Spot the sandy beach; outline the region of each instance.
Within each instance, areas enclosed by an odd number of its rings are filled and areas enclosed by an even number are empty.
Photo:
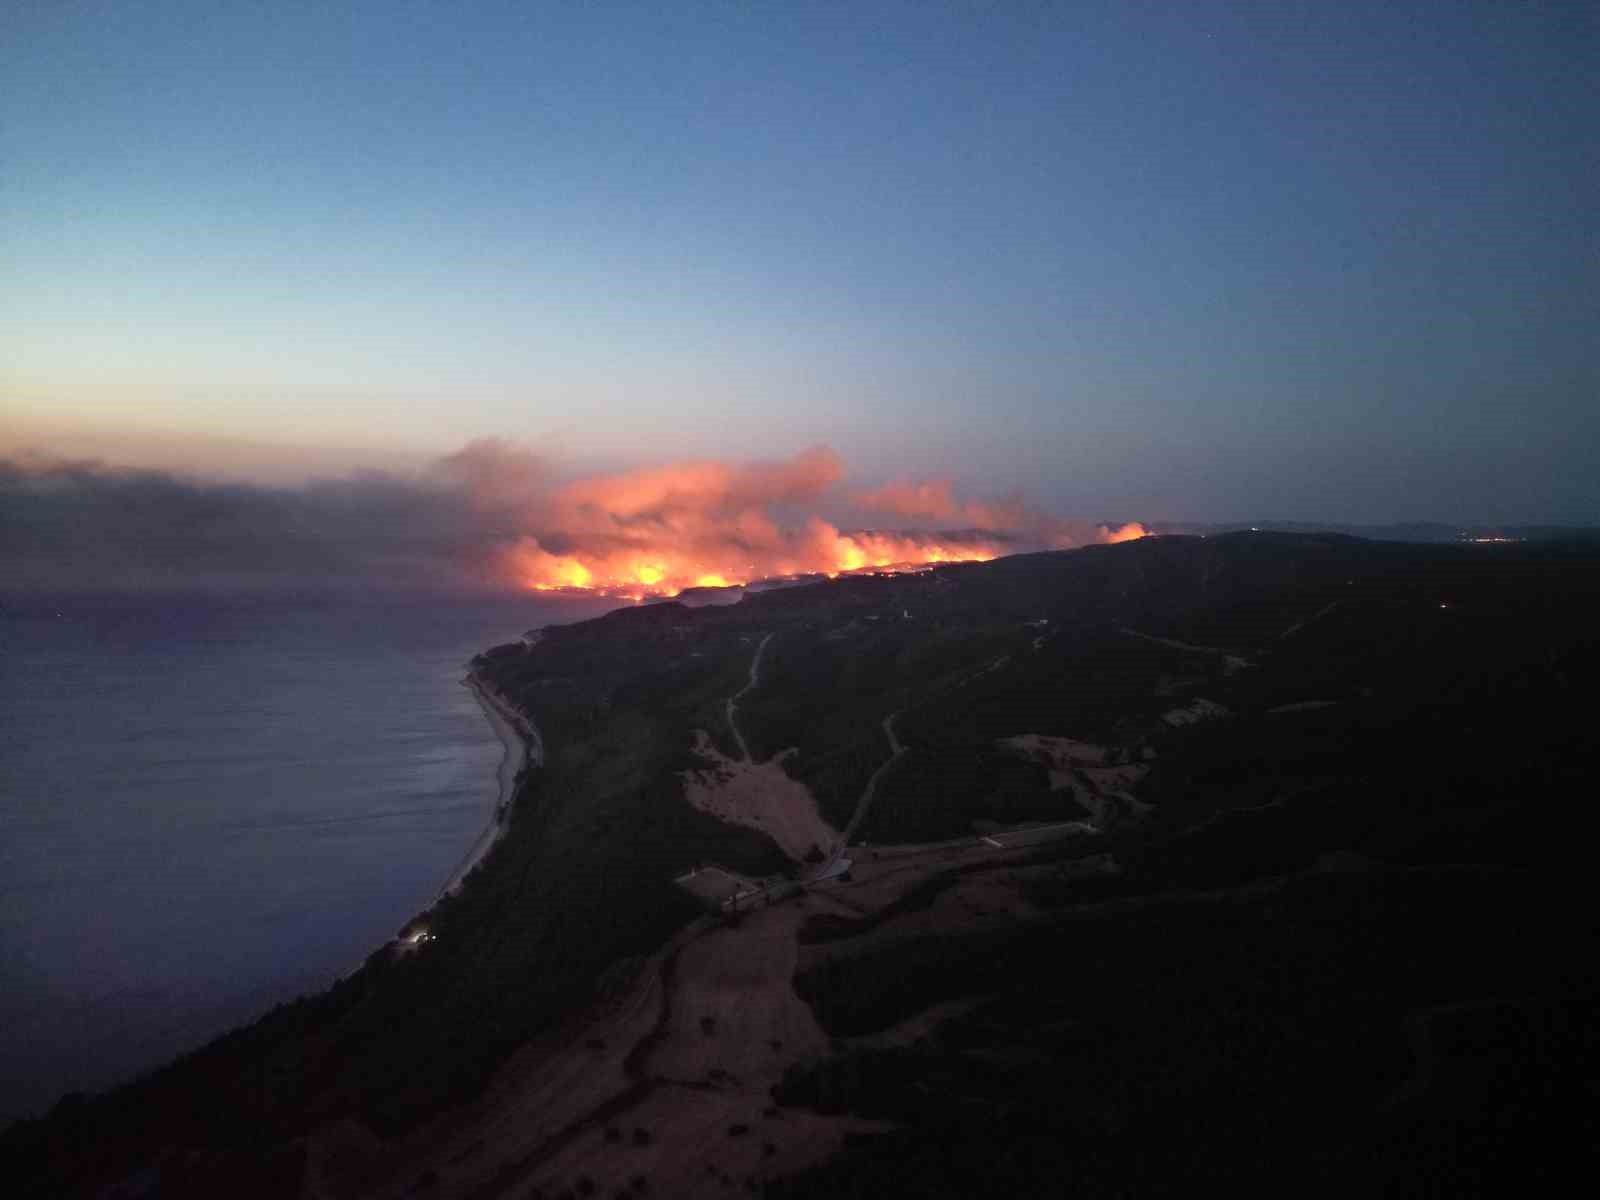
[[[510,810],[519,775],[530,762],[536,766],[542,764],[543,748],[537,730],[529,721],[470,674],[462,681],[472,692],[504,749],[497,773],[498,794],[494,811],[490,821],[439,891],[439,898],[456,892],[470,873],[483,859],[509,826]]]

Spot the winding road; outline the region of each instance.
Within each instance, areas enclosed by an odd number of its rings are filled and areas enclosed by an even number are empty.
[[[737,724],[735,714],[737,701],[759,684],[759,670],[762,657],[767,646],[775,634],[769,633],[763,637],[757,648],[751,664],[748,682],[726,702],[727,721],[744,761],[748,763],[753,761],[748,745]]]
[[[878,766],[869,779],[858,802],[856,809],[843,835],[842,845],[847,845],[868,813],[879,782],[884,774],[908,749],[898,739],[893,723],[903,710],[889,714],[883,721],[882,728],[891,750],[891,756]]]
[[[882,728],[891,752],[889,757],[877,767],[866,783],[850,821],[826,859],[805,875],[806,879],[816,879],[833,869],[848,847],[852,838],[869,811],[879,782],[884,773],[907,751],[895,732],[894,723],[903,710],[899,710],[883,718]],[[748,680],[743,688],[726,701],[727,722],[744,762],[754,762],[747,741],[737,723],[737,702],[759,684],[762,658],[774,634],[769,632],[761,640],[752,659]]]
[[[827,857],[802,878],[807,882],[823,878],[833,870],[846,852],[854,835],[869,811],[879,782],[884,773],[908,750],[899,740],[894,728],[894,722],[904,709],[887,715],[882,723],[882,728],[891,750],[890,756],[880,764],[869,778],[858,801],[850,821]]]

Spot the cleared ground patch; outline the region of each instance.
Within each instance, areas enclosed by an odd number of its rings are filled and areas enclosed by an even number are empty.
[[[1019,750],[1047,768],[1052,789],[1069,791],[1077,803],[1091,815],[1094,826],[1105,829],[1127,814],[1145,812],[1150,807],[1136,800],[1133,793],[1150,771],[1147,763],[1128,763],[1114,766],[1106,765],[1109,754],[1104,746],[1065,738],[1025,734],[1003,739],[1000,744]]]
[[[716,748],[705,731],[697,731],[695,754],[709,764],[708,768],[683,772],[685,797],[692,806],[727,822],[759,830],[773,838],[785,855],[799,863],[814,849],[824,854],[841,840],[841,834],[823,819],[813,796],[804,785],[788,776],[781,764],[788,750],[760,763],[729,758]]]
[[[1175,728],[1229,716],[1229,710],[1221,705],[1203,698],[1197,698],[1187,706],[1171,710],[1163,714],[1161,719],[1167,724]]]

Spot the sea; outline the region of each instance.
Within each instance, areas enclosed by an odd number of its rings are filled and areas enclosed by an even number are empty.
[[[493,815],[502,747],[462,679],[471,655],[535,627],[598,615],[615,602],[568,598],[273,591],[264,593],[0,596],[0,1123],[41,1113],[66,1092],[98,1090],[138,1074],[351,971],[432,900]]]

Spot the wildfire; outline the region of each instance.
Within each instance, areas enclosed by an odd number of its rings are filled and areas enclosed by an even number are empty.
[[[1149,535],[1141,522],[1129,522],[1114,530],[1107,526],[1101,526],[1102,540],[1107,543],[1118,543],[1140,539]]]
[[[579,590],[632,599],[675,595],[686,589],[736,586],[771,577],[919,569],[932,564],[989,560],[1018,550],[1132,540],[1146,533],[1137,522],[1115,528],[1059,520],[1032,510],[1019,497],[994,503],[960,502],[947,481],[899,483],[848,498],[855,512],[885,514],[911,525],[962,522],[966,531],[845,529],[817,515],[797,516],[840,497],[833,489],[844,470],[836,453],[820,446],[782,462],[765,464],[681,463],[545,486],[535,465],[502,443],[475,443],[450,461],[475,504],[527,532],[498,550],[497,574],[537,591]]]
[[[842,575],[853,572],[903,570],[941,563],[991,560],[1008,550],[999,541],[935,539],[915,535],[872,532],[843,533],[816,518],[801,530],[755,552],[743,546],[745,562],[728,562],[717,558],[718,547],[690,548],[681,552],[660,548],[646,561],[626,551],[608,553],[603,550],[557,554],[546,551],[535,537],[523,537],[507,554],[513,575],[527,588],[540,591],[581,590],[634,599],[675,595],[689,587],[715,588],[745,585],[757,579],[808,574]]]

